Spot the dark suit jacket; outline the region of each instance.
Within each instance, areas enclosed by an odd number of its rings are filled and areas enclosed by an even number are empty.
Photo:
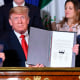
[[[4,3],[7,4],[8,4],[14,0],[4,0]]]
[[[10,31],[11,29],[11,27],[10,27],[8,19],[9,19],[9,13],[10,9],[14,6],[13,5],[11,2],[10,4],[0,7],[0,32],[5,31]],[[29,4],[25,3],[25,7],[26,5],[29,9],[29,14],[30,18],[29,27],[31,26],[43,29],[43,26],[41,21],[40,12],[39,8]]]
[[[76,67],[80,67],[80,35],[78,35],[77,38],[77,44],[79,44],[79,53],[76,57]]]
[[[1,39],[3,44],[4,44],[4,50],[3,50],[5,54],[6,58],[3,64],[3,67],[25,67],[25,60],[26,62],[25,56],[20,43],[19,42],[16,36],[12,30],[9,32]],[[1,43],[1,42],[0,41],[0,43]]]

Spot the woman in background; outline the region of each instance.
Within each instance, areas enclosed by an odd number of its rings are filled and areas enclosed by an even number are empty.
[[[79,9],[79,5],[77,1],[73,0],[67,0],[65,3],[65,16],[63,20],[58,24],[56,24],[56,30],[59,31],[66,31],[77,32],[77,36],[78,35],[80,34],[80,17],[78,9]]]

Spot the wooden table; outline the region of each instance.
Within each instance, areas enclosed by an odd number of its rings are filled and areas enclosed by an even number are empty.
[[[0,80],[80,80],[80,68],[31,68],[17,67],[1,67],[0,70]]]

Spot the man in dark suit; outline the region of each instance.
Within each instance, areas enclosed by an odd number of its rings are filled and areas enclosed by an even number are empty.
[[[28,29],[29,19],[30,19],[28,15],[28,11],[29,11],[27,7],[23,6],[17,6],[19,7],[15,7],[10,10],[9,17],[9,22],[12,27],[12,30],[7,33],[3,36],[3,38],[0,37],[0,44],[2,42],[3,45],[4,43],[4,50],[3,50],[5,54],[6,55],[2,55],[3,57],[1,58],[5,58],[2,60],[4,61],[3,66],[8,67],[25,67],[25,66],[29,67],[27,66],[31,67],[29,66],[34,67],[44,67],[44,65],[42,64],[38,64],[34,66],[32,65],[28,65],[24,63],[27,63],[27,59],[24,53],[25,53],[23,47],[21,46],[22,44],[22,39],[21,35],[25,35],[25,39],[27,44],[28,44],[28,40],[29,36],[28,33]],[[73,51],[74,52],[77,54],[78,54],[78,46],[74,46]]]
[[[20,7],[15,7],[10,10],[9,22],[12,27],[12,30],[7,33],[6,35],[2,40],[4,44],[4,50],[5,56],[5,60],[3,64],[3,66],[10,67],[23,67],[27,66],[36,67],[43,67],[43,66],[41,63],[40,65],[38,64],[34,66],[25,64],[26,60],[27,61],[26,57],[24,53],[25,53],[22,46],[21,45],[22,43],[21,42],[22,38],[19,36],[24,35],[25,35],[25,39],[27,44],[28,44],[28,37],[29,39],[28,30],[29,19],[28,12],[28,8],[24,6],[18,6]]]
[[[43,26],[41,21],[40,12],[39,8],[29,4],[25,3],[25,1],[23,0],[13,0],[13,2],[3,6],[0,8],[0,32],[9,31],[11,30],[11,28],[8,20],[9,16],[9,12],[11,8],[18,6],[27,6],[29,9],[29,15],[30,19],[28,27],[29,26],[30,27],[31,26],[43,29]]]

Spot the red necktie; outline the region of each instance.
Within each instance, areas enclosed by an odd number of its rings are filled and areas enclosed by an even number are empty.
[[[20,38],[22,38],[21,42],[22,46],[26,59],[27,61],[27,56],[28,50],[28,46],[25,40],[25,35],[21,35]]]

